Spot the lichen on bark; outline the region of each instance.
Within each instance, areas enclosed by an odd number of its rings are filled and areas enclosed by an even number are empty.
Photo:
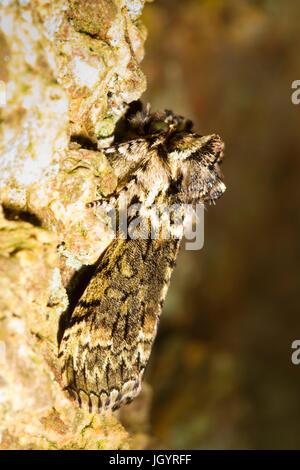
[[[117,179],[100,148],[112,140],[115,124],[124,113],[128,104],[141,96],[147,83],[139,65],[144,55],[145,28],[139,19],[145,0],[56,0],[49,2],[42,0],[6,1],[0,4],[0,80],[5,86],[5,103],[0,109],[0,343],[0,429],[2,449],[99,449],[145,447],[148,441],[147,432],[135,430],[131,437],[114,414],[92,415],[81,410],[71,402],[61,389],[57,353],[60,324],[72,298],[77,275],[85,265],[92,265],[111,241],[112,234],[104,218],[85,208],[86,202],[96,198],[99,190],[105,194],[115,190]],[[142,407],[145,417],[149,406],[149,395],[133,406]]]

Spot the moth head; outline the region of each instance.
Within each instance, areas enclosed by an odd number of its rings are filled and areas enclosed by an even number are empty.
[[[194,134],[183,133],[175,135],[170,144],[168,155],[168,161],[173,185],[177,186],[178,198],[185,203],[213,203],[225,192],[226,187],[222,180],[222,175],[220,169],[220,165],[224,155],[224,143],[218,135],[201,136]]]

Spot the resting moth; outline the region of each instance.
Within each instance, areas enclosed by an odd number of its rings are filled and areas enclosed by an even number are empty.
[[[116,237],[102,255],[97,265],[95,272],[72,314],[61,341],[59,357],[62,364],[62,373],[65,389],[83,406],[91,412],[101,412],[110,408],[114,410],[131,401],[140,391],[142,378],[156,333],[158,322],[179,248],[180,238],[172,236],[167,239],[160,238],[154,239],[148,238],[132,239],[128,235],[125,239]],[[104,151],[119,180],[117,192],[110,196],[88,204],[87,208],[99,205],[115,205],[120,196],[125,194],[128,205],[139,202],[141,217],[154,205],[168,204],[214,203],[225,191],[219,166],[223,157],[224,144],[218,135],[202,136],[192,132],[192,123],[168,111],[153,114],[148,110],[144,113],[140,110],[130,120],[131,127],[137,134],[135,139],[108,147]]]

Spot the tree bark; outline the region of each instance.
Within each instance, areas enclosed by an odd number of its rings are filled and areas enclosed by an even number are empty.
[[[120,414],[92,415],[82,410],[62,391],[57,354],[59,333],[65,313],[74,300],[84,267],[94,263],[113,238],[103,219],[85,208],[85,203],[95,199],[99,187],[104,194],[112,192],[118,181],[100,149],[112,140],[115,124],[125,111],[127,104],[139,98],[145,89],[145,78],[140,68],[146,34],[140,16],[145,0],[56,0],[49,2],[42,0],[5,0],[0,8],[0,90],[2,98],[0,112],[0,197],[2,205],[0,213],[0,417],[1,449],[112,449],[145,448],[149,443],[147,424],[150,393],[146,385],[141,397],[121,413],[128,429],[134,429],[131,435],[119,422]]]

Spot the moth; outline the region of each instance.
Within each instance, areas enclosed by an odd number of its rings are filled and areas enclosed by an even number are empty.
[[[128,236],[115,238],[101,256],[91,279],[73,312],[61,340],[59,356],[61,362],[64,387],[79,404],[92,412],[103,412],[110,408],[114,410],[131,401],[140,392],[142,379],[156,333],[159,319],[180,245],[181,239],[172,235],[166,239],[160,235],[154,239],[150,237],[132,238]],[[104,152],[115,172],[119,181],[116,193],[87,204],[88,209],[100,205],[115,206],[122,195],[129,205],[139,203],[139,214],[143,220],[153,206],[179,204],[214,203],[225,191],[220,168],[224,151],[224,143],[217,134],[202,136],[193,132],[191,122],[168,111],[151,114],[149,108],[144,112],[139,110],[129,121],[136,138],[110,146]]]

